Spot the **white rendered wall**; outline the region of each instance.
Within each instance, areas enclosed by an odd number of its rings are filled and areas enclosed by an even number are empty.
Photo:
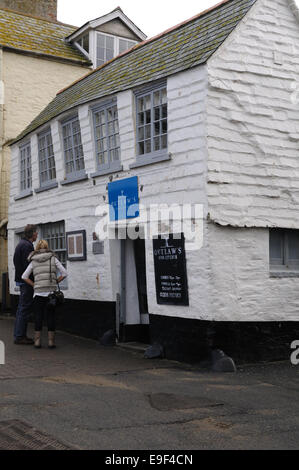
[[[208,169],[208,187],[209,209],[211,219],[223,225],[260,227],[277,226],[288,228],[299,228],[299,71],[299,21],[291,11],[291,0],[258,0],[248,14],[224,44],[208,62],[209,78],[209,87],[207,111],[207,123],[209,158]]]
[[[298,294],[299,278],[279,278],[270,276],[269,257],[269,230],[261,228],[243,228],[223,227],[210,223],[208,227],[208,241],[210,249],[210,309],[207,319],[218,321],[245,321],[249,322],[274,321],[299,321],[299,299]]]

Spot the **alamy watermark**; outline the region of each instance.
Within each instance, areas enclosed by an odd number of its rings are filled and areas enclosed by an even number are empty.
[[[203,225],[204,209],[202,204],[152,204],[148,206],[141,204],[132,204],[128,206],[126,200],[124,200],[120,196],[117,207],[107,204],[99,205],[96,209],[95,214],[98,220],[95,228],[95,232],[99,240],[129,239],[134,240],[140,238],[145,239],[153,239],[159,236],[171,235],[175,238],[180,238],[183,233],[187,251],[201,250],[203,243],[203,238],[204,230]]]
[[[290,359],[292,364],[295,365],[299,365],[299,340],[296,340],[292,342],[291,347],[294,351],[291,355]]]
[[[4,365],[5,363],[5,345],[3,341],[0,341],[0,365]]]

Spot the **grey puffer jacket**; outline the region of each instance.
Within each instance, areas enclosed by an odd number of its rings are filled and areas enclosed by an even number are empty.
[[[32,263],[33,268],[34,284],[34,292],[36,293],[57,291],[56,273],[55,254],[52,250],[46,250],[42,249],[42,250],[32,252],[28,258],[29,263],[33,262]]]

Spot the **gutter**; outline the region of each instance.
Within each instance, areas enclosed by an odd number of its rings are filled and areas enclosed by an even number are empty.
[[[15,53],[18,54],[36,57],[39,58],[43,58],[47,60],[52,60],[56,62],[71,63],[78,66],[83,66],[89,68],[92,66],[92,62],[88,60],[84,60],[84,58],[80,59],[75,59],[65,58],[49,54],[31,51],[22,50],[11,46],[2,46],[2,50]]]

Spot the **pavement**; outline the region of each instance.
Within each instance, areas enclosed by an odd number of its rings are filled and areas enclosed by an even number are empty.
[[[287,362],[241,366],[236,373],[216,373],[193,366],[163,359],[146,360],[140,352],[125,350],[118,347],[104,347],[93,341],[57,332],[57,350],[49,350],[46,346],[46,333],[43,339],[44,347],[39,351],[30,346],[13,345],[13,319],[0,316],[0,340],[5,343],[6,363],[0,366],[0,449],[70,449],[118,451],[159,450],[240,450],[269,449],[294,450],[299,448],[299,367]],[[33,336],[31,324],[28,333]]]

